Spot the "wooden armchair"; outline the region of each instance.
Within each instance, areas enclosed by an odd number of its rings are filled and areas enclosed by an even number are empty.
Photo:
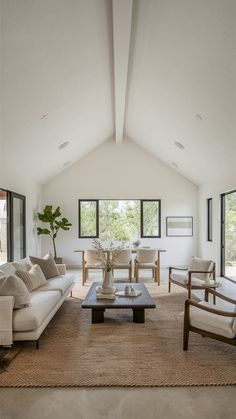
[[[205,301],[197,302],[188,298],[185,302],[184,323],[183,346],[183,350],[187,351],[188,347],[189,333],[191,331],[200,334],[204,337],[209,337],[232,345],[236,345],[236,300],[234,300],[219,293],[212,289],[205,289]],[[235,305],[234,311],[226,311],[221,308],[217,308],[208,302],[208,297],[209,293],[223,300]]]
[[[193,257],[191,264],[188,268],[179,268],[171,266],[169,268],[169,273],[168,292],[171,293],[171,284],[173,283],[184,288],[188,290],[188,298],[191,299],[191,290],[202,290],[205,282],[206,278],[209,279],[210,285],[214,285],[216,277],[215,276],[215,263],[211,261],[207,261],[203,260]],[[185,274],[176,274],[172,272],[177,270],[178,271],[185,271]],[[215,302],[215,296],[214,298],[214,304]]]

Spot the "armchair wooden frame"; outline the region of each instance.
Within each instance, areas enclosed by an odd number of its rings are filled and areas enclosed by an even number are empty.
[[[213,339],[217,340],[236,346],[236,337],[232,338],[232,339],[216,334],[191,326],[190,321],[190,306],[196,307],[204,311],[212,313],[221,316],[228,317],[232,317],[236,318],[236,312],[228,311],[223,310],[204,306],[193,300],[187,299],[185,302],[184,323],[183,344],[183,350],[186,351],[188,350],[189,332],[191,331],[200,334],[204,337],[209,337]],[[205,289],[205,301],[208,302],[209,293],[214,296],[236,305],[236,301],[219,293],[212,289]]]
[[[174,284],[182,287],[188,290],[188,297],[190,300],[191,296],[191,290],[201,290],[206,288],[202,286],[204,285],[192,285],[192,276],[195,274],[209,274],[215,282],[216,281],[215,266],[215,262],[213,265],[213,270],[211,271],[190,271],[189,272],[187,268],[179,268],[171,266],[169,268],[169,274],[168,291],[170,294],[171,290],[171,283],[175,283]],[[171,279],[172,270],[187,271],[188,271],[188,282],[185,284],[179,283],[181,282],[175,281],[172,277]],[[215,305],[215,295],[213,295],[213,300]]]

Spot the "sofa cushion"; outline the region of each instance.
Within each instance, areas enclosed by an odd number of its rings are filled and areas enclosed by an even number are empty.
[[[33,291],[30,295],[30,300],[31,306],[19,310],[15,310],[13,314],[13,331],[16,332],[32,331],[36,329],[41,326],[44,321],[51,312],[61,298],[61,294],[59,291],[43,292],[37,291]]]
[[[42,270],[44,275],[46,279],[52,278],[60,275],[59,271],[53,258],[51,254],[47,254],[44,258],[39,258],[31,256],[30,255],[30,260],[33,265],[38,264]]]
[[[74,282],[74,275],[69,274],[65,274],[67,275],[60,276],[47,280],[45,285],[39,288],[41,289],[38,290],[42,291],[46,291],[57,290],[61,292],[61,295],[63,295],[67,290]]]
[[[30,298],[28,290],[25,285],[23,281],[18,277],[14,275],[7,275],[9,276],[1,277],[0,286],[0,295],[3,296],[13,296],[14,298],[14,308],[17,309],[30,305]]]
[[[236,336],[236,332],[233,327],[234,318],[230,317],[226,317],[205,311],[202,310],[196,307],[190,306],[190,325],[199,329],[203,330],[232,339]],[[216,306],[206,302],[202,301],[198,304],[216,309]]]
[[[19,276],[26,286],[29,291],[30,292],[44,285],[47,281],[39,265],[33,265],[29,271],[23,270],[16,270],[16,275]]]

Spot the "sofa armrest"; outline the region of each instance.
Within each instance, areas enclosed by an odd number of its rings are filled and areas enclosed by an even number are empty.
[[[57,264],[57,267],[59,271],[60,275],[65,275],[66,273],[66,264]]]
[[[12,296],[0,296],[0,345],[7,346],[12,345],[13,341],[12,325],[12,321],[14,302],[14,297]]]

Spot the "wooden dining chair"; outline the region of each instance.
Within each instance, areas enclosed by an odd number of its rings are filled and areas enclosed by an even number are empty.
[[[137,251],[137,255],[135,259],[135,279],[137,283],[139,280],[139,270],[148,269],[152,271],[152,276],[155,282],[158,282],[158,285],[160,285],[160,278],[158,274],[158,253],[156,249],[138,249]]]
[[[89,249],[84,251],[83,260],[83,285],[89,277],[89,270],[102,270],[102,273],[104,273],[103,267],[102,266],[100,262],[98,261],[97,256],[97,250]]]
[[[131,250],[127,249],[123,249],[125,250],[121,250],[119,254],[116,258],[116,259],[113,263],[113,271],[116,270],[128,270],[129,283],[130,282],[132,282],[132,255]]]

